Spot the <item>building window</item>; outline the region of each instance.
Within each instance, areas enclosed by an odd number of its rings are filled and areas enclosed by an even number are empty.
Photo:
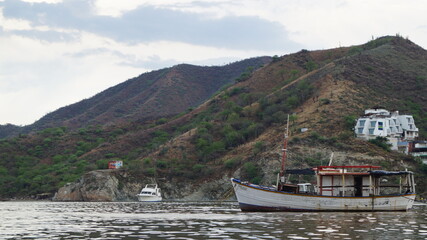
[[[373,127],[374,128],[376,124],[376,121],[370,121],[370,127]]]
[[[363,133],[363,129],[365,128],[358,128],[358,133],[361,134]]]
[[[372,128],[370,129],[369,130],[369,134],[372,135],[374,134],[374,129]]]
[[[412,124],[409,124],[409,129],[413,129]]]
[[[378,130],[383,130],[383,122],[378,122]]]
[[[366,121],[367,120],[359,120],[359,126],[364,126]]]

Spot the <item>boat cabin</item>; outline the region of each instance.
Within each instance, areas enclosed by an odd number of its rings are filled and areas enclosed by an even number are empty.
[[[152,196],[160,195],[160,190],[157,186],[156,184],[148,184],[141,190],[140,195],[154,195]]]
[[[322,166],[315,168],[317,181],[317,194],[325,196],[342,196],[365,197],[376,195],[401,194],[410,193],[408,192],[415,193],[415,185],[412,172],[406,171],[393,172],[378,170],[380,166]]]
[[[319,195],[324,196],[334,196],[339,197],[343,196],[350,197],[365,197],[383,195],[397,195],[402,194],[415,193],[415,185],[413,173],[409,171],[387,171],[379,170],[381,166],[364,165],[366,166],[321,166],[312,169],[312,174],[316,175],[316,183],[314,187],[309,183],[301,183],[296,185],[286,184],[282,186],[282,191],[288,192]],[[286,173],[298,173],[294,170],[290,170]],[[306,171],[303,173],[299,171],[299,174],[311,174]]]

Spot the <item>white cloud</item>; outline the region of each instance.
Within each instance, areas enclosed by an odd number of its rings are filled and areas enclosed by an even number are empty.
[[[8,19],[3,16],[3,8],[0,7],[0,30],[2,27],[4,31],[17,30],[27,30],[31,29],[31,26],[29,21],[18,19]]]
[[[180,63],[201,64],[222,64],[241,59],[263,55],[287,54],[299,47],[307,49],[323,49],[364,43],[374,37],[399,33],[425,48],[427,47],[427,28],[424,20],[427,3],[423,0],[404,1],[396,0],[361,1],[343,0],[327,0],[321,1],[309,0],[293,1],[265,0],[161,0],[86,0],[73,1],[51,0],[24,0],[32,4],[15,1],[0,1],[0,108],[1,114],[0,123],[30,124],[48,112],[91,96],[105,89],[149,70],[159,69]]]
[[[0,123],[29,124],[45,114],[58,108],[92,96],[105,89],[135,76],[148,69],[131,67],[117,64],[123,60],[115,55],[107,53],[86,56],[81,58],[76,58],[66,55],[71,51],[81,50],[98,44],[96,40],[84,38],[87,42],[63,43],[48,43],[21,37],[12,36],[0,38],[0,52],[6,54],[8,58],[0,58],[0,87],[0,108],[2,112]]]
[[[125,12],[136,9],[136,8],[144,3],[144,0],[119,0],[121,1],[113,0],[96,0],[94,4],[96,14],[100,15],[116,17],[119,17]]]
[[[321,2],[313,1],[301,1],[295,2],[284,11],[283,18],[279,20],[289,30],[291,39],[303,44],[309,49],[327,48],[359,44],[370,40],[372,36],[377,37],[399,33],[405,36],[417,35],[417,31],[414,28],[417,23],[425,22],[424,17],[424,9],[427,9],[427,2],[423,1],[404,2],[396,0],[380,1],[342,1],[329,0]],[[425,47],[427,44],[426,40],[419,39],[417,43]],[[308,2],[310,2],[310,7],[306,7]]]
[[[23,2],[38,3],[46,3],[53,4],[62,2],[62,0],[22,0]]]
[[[110,39],[81,31],[79,41],[71,42],[47,42],[14,35],[0,38],[0,51],[8,58],[0,58],[0,65],[4,67],[0,68],[0,108],[2,112],[0,124],[11,123],[24,125],[29,124],[47,113],[64,106],[92,96],[107,88],[152,69],[154,62],[191,63],[195,64],[200,63],[223,64],[226,59],[235,60],[261,55],[261,51],[241,51],[230,49],[221,49],[176,42],[157,42],[144,44],[128,45]],[[167,67],[159,65],[156,69]]]

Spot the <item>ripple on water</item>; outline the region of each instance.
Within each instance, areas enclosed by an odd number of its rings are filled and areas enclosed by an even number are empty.
[[[423,237],[427,236],[427,212],[425,208],[420,208],[404,213],[244,213],[240,211],[237,204],[233,202],[218,203],[200,202],[165,202],[156,204],[130,203],[92,203],[34,202],[0,202],[0,239],[74,239],[78,238],[87,239],[148,239],[153,238],[176,239],[204,239],[208,238],[217,239],[321,239],[363,239],[375,237],[388,238],[395,238],[399,236],[403,238]]]

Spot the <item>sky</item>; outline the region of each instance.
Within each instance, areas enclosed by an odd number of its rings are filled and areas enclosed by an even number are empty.
[[[220,65],[252,57],[290,54],[302,49],[315,50],[362,44],[376,37],[398,34],[427,49],[427,0],[404,1],[400,0],[193,0],[0,0],[0,124],[29,125],[52,111],[90,97],[106,89],[146,72],[185,63],[207,66]]]

